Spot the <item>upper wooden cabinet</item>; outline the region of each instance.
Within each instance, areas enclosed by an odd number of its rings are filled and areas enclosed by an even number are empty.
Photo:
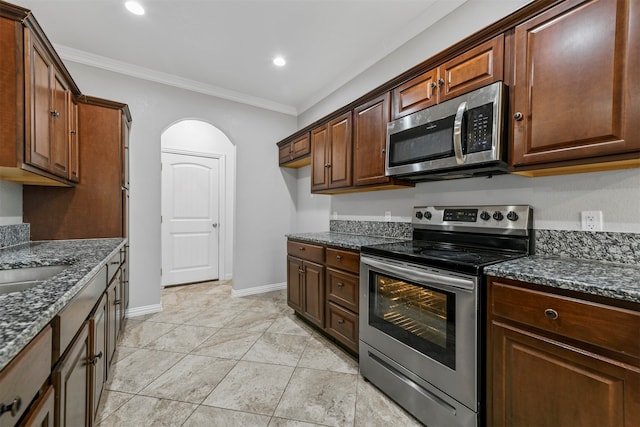
[[[515,86],[513,90],[513,130],[511,163],[516,167],[516,172],[528,175],[586,171],[640,165],[640,103],[638,97],[640,80],[640,4],[635,0],[568,0],[517,26],[515,30]]]
[[[329,190],[351,186],[353,181],[352,162],[353,151],[352,136],[352,112],[347,112],[325,124],[312,130],[311,135],[312,168],[311,175],[311,191]]]
[[[278,144],[279,148],[279,163],[281,167],[298,168],[304,166],[309,165],[311,161],[310,156],[310,136],[309,132],[305,132],[304,134],[292,140],[283,142]]]
[[[503,80],[504,72],[504,36],[501,34],[493,39],[481,44],[450,60],[412,79],[393,89],[393,120],[398,118],[497,81]]]
[[[80,94],[79,90],[50,43],[33,17],[28,10],[2,2],[0,6],[0,87],[0,114],[3,118],[0,134],[0,178],[26,184],[61,186],[71,186],[76,177],[70,170],[70,155],[72,140],[71,130],[73,110],[73,97]]]

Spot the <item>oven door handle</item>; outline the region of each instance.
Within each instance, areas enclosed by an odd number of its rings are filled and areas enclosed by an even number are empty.
[[[476,284],[474,279],[467,279],[451,276],[436,274],[414,268],[388,260],[382,261],[366,256],[361,256],[361,263],[368,265],[380,271],[397,275],[408,280],[415,281],[437,287],[446,290],[447,287],[467,291],[474,291]]]
[[[466,156],[463,152],[462,143],[462,125],[464,114],[467,109],[467,102],[465,101],[460,103],[457,110],[454,121],[453,136],[453,145],[455,156],[456,161],[458,165],[463,165],[466,161]]]

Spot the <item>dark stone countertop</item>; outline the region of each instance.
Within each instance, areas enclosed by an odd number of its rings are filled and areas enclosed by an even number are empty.
[[[615,263],[564,257],[536,256],[530,256],[499,263],[484,268],[485,274],[501,278],[511,279],[556,288],[568,290],[631,302],[640,303],[640,265]]]
[[[312,233],[297,233],[285,235],[288,239],[312,243],[316,243],[341,248],[355,250],[359,251],[362,246],[390,243],[405,241],[404,239],[391,238],[363,235],[343,233],[333,232],[316,232]]]
[[[29,289],[0,295],[0,370],[4,368],[55,316],[93,277],[125,243],[125,239],[119,238],[103,239],[67,240],[32,242],[0,249],[0,270],[29,267],[56,265],[69,265],[66,269],[45,282]]]

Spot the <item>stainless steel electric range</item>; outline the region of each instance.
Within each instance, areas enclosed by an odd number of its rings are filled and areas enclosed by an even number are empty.
[[[532,242],[532,209],[525,205],[511,206],[426,206],[414,208],[413,227],[413,241],[362,247],[360,274],[360,373],[425,424],[431,427],[478,426],[483,416],[483,386],[484,322],[483,303],[485,284],[483,266],[530,254]]]

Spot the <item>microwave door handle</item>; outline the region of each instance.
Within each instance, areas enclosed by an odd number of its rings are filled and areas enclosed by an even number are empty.
[[[454,121],[453,138],[453,144],[455,156],[457,164],[461,165],[466,162],[466,156],[463,152],[462,145],[462,123],[464,114],[467,109],[467,102],[465,101],[460,103],[457,110]]]

